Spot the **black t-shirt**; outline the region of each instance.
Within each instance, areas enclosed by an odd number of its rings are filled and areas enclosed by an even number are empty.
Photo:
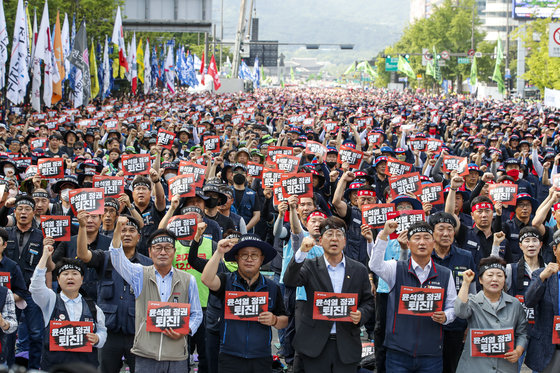
[[[245,190],[240,190],[234,189],[235,194],[234,195],[234,204],[237,208],[239,206],[243,197]],[[257,194],[255,194],[254,205],[253,203],[252,210],[253,212],[257,211],[261,211],[261,204],[260,199],[259,199]]]
[[[209,219],[216,221],[220,226],[222,230],[222,232],[226,232],[229,229],[236,230],[235,226],[231,218],[225,216],[219,212],[217,212],[217,214],[213,217],[206,215]]]
[[[210,292],[220,299],[223,304],[225,297],[225,288],[228,276],[232,276],[237,274],[238,280],[249,292],[254,292],[258,284],[262,283],[261,276],[263,275],[259,275],[259,277],[252,285],[248,286],[245,280],[240,276],[238,272],[230,273],[222,272],[217,274],[220,280],[221,284],[220,288],[216,291],[209,290]],[[281,316],[286,315],[286,312],[284,304],[284,300],[278,285],[272,282],[269,282],[270,286],[276,286],[277,288],[276,293],[275,306],[273,310],[268,310],[277,316]]]

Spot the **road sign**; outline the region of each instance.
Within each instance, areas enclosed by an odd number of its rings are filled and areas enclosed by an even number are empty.
[[[394,57],[388,57],[386,58],[385,71],[397,71],[398,63],[398,58]]]
[[[458,64],[469,64],[471,63],[471,59],[467,57],[458,57]]]
[[[442,51],[440,55],[441,55],[442,59],[446,59],[445,60],[449,59],[449,52],[447,51]]]
[[[432,60],[432,53],[429,52],[429,49],[425,48],[423,48],[422,51],[422,66],[427,66],[428,62]]]
[[[560,57],[560,23],[550,23],[549,26],[549,57]]]
[[[467,53],[467,54],[469,57],[473,57],[475,54],[475,50],[473,49],[469,49]]]
[[[475,52],[474,56],[478,58],[481,58],[482,56],[482,52]]]
[[[439,60],[438,61],[438,66],[443,67],[441,66],[446,66],[446,61],[441,59]]]

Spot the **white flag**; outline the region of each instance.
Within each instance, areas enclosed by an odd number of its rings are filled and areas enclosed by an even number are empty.
[[[0,0],[0,90],[4,87],[5,83],[5,79],[6,65],[8,54],[7,49],[9,41],[5,19],[3,3],[3,0]]]
[[[103,54],[103,83],[101,95],[104,99],[109,93],[109,88],[111,76],[109,59],[108,50],[108,40],[106,35],[105,38],[105,42]]]
[[[127,64],[128,68],[125,73],[125,75],[126,79],[130,82],[132,81],[131,76],[132,78],[132,71],[131,73],[132,65],[132,58],[131,45],[131,41],[129,41],[125,52],[127,57]]]
[[[69,75],[70,71],[70,64],[68,58],[70,55],[70,41],[69,26],[68,17],[65,12],[65,15],[62,27],[61,34],[62,48],[64,60],[64,69],[66,74]],[[66,77],[62,77],[63,80]]]
[[[33,61],[34,57],[36,44],[38,31],[37,23],[37,19],[36,8],[34,10],[34,16],[33,27],[31,33],[31,54],[30,61]]]
[[[132,91],[135,95],[137,87],[137,85],[138,72],[137,71],[137,54],[136,37],[134,32],[133,37],[130,46],[129,52],[130,58],[130,63],[129,63],[131,79],[130,79],[132,87]]]
[[[116,44],[117,50],[119,54],[119,65],[125,67],[125,70],[128,71],[129,67],[127,60],[125,48],[124,35],[122,25],[122,21],[120,9],[120,5],[117,9],[112,37],[112,43]]]
[[[51,29],[50,30],[49,20],[48,1],[46,1],[44,7],[41,23],[38,34],[37,39],[34,58],[44,60],[43,100],[46,106],[51,108],[51,104],[53,92],[53,84],[59,81],[60,79],[52,46]]]
[[[171,93],[175,93],[174,82],[175,77],[175,73],[173,59],[173,49],[171,45],[170,45],[168,49],[168,53],[166,59],[165,65],[166,83],[168,89]]]
[[[7,98],[15,105],[22,103],[26,92],[26,88],[29,81],[27,57],[28,51],[28,38],[26,22],[26,17],[23,5],[23,0],[18,0],[18,6],[15,21],[9,72],[7,91]]]
[[[147,38],[146,45],[146,46],[144,54],[144,94],[148,94],[151,90],[151,69],[150,52],[150,48],[149,41]]]
[[[72,92],[73,104],[74,108],[76,108],[83,105],[83,91],[84,90],[83,85],[84,84],[82,71],[80,69],[76,69],[75,80],[75,85],[73,93]]]
[[[40,60],[37,58],[33,58],[32,71],[32,80],[31,99],[31,103],[32,107],[35,111],[40,112],[41,110],[40,96],[41,76]]]

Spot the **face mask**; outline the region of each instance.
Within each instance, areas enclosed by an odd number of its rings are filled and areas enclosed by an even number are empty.
[[[211,208],[215,208],[217,205],[218,207],[219,199],[214,197],[210,197],[209,199],[205,201],[205,203],[206,207]]]
[[[336,166],[337,162],[326,162],[326,163],[328,167],[328,168],[332,168]]]
[[[168,181],[174,177],[178,175],[172,173],[168,173],[164,175],[164,179],[167,181]]]
[[[431,127],[430,129],[429,127],[429,134],[431,135],[435,135],[437,131],[437,128],[435,128]]]
[[[62,190],[60,195],[62,200],[63,201],[68,202],[69,200],[69,189],[64,189],[66,190]]]
[[[518,180],[520,176],[520,171],[516,169],[511,169],[506,172],[506,174],[514,179],[514,181],[518,181]]]
[[[233,182],[238,185],[241,185],[245,183],[246,179],[245,175],[241,174],[235,174],[233,177]]]

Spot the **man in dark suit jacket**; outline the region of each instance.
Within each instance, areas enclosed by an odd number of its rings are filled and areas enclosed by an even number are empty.
[[[369,281],[367,268],[362,264],[343,255],[343,250],[346,245],[346,224],[339,218],[333,216],[325,219],[321,225],[321,236],[318,243],[324,248],[324,255],[310,260],[305,260],[306,254],[314,245],[313,238],[307,237],[303,240],[301,246],[289,263],[284,276],[284,285],[293,287],[304,286],[308,297],[301,314],[296,314],[296,334],[294,340],[294,348],[301,355],[306,372],[318,372],[355,373],[361,358],[360,326],[373,314],[373,298]],[[350,322],[338,322],[314,319],[313,314],[315,291],[333,293],[357,293],[357,310],[349,312]]]

